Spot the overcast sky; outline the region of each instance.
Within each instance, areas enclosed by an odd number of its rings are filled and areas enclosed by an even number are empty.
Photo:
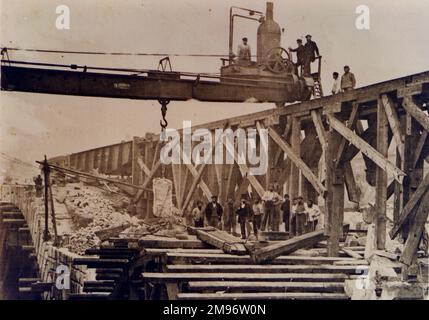
[[[71,1],[37,0],[0,0],[1,19],[0,46],[42,49],[120,52],[228,54],[228,7],[235,5],[265,12],[265,1],[247,0],[180,0],[75,0]],[[282,47],[294,46],[296,38],[302,38],[309,32],[318,44],[323,58],[323,83],[326,93],[330,91],[332,71],[341,71],[344,64],[350,65],[360,86],[419,72],[429,70],[429,43],[428,38],[429,0],[324,0],[274,1],[274,18],[285,31],[282,40]],[[159,104],[154,101],[145,101],[75,97],[9,92],[0,92],[0,151],[30,161],[41,158],[43,154],[54,156],[114,143],[150,132],[159,132]],[[191,120],[195,123],[202,123],[274,107],[270,104],[220,104],[189,101],[170,103],[167,117],[171,127],[180,127],[183,120]],[[10,59],[18,60],[113,67],[156,68],[159,57],[121,57],[17,52],[10,52]],[[172,62],[174,70],[198,72],[219,72],[220,63],[218,58],[173,57]],[[56,5],[67,4],[71,11],[71,30],[56,30]],[[235,40],[247,35],[256,53],[256,22],[237,22]],[[360,31],[355,28],[356,6],[366,4],[370,9],[370,31]]]

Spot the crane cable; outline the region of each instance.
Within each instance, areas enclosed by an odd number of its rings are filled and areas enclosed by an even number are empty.
[[[45,53],[68,54],[96,55],[101,55],[124,56],[148,56],[163,57],[167,56],[186,57],[209,57],[218,58],[229,57],[229,55],[221,54],[195,54],[191,53],[187,54],[177,53],[155,53],[133,52],[113,52],[91,51],[62,50],[41,49],[25,48],[9,47],[1,46],[2,49],[6,49],[10,51],[15,51],[34,52]]]

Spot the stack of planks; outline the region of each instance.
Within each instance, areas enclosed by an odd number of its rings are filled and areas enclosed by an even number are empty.
[[[346,279],[350,279],[360,276],[368,271],[367,261],[350,257],[338,257],[308,256],[301,253],[287,256],[283,255],[274,258],[265,264],[254,263],[249,254],[239,255],[226,254],[219,248],[211,247],[196,237],[191,240],[157,240],[141,238],[139,244],[145,248],[141,257],[147,260],[142,272],[141,299],[177,299],[181,300],[230,299],[236,300],[247,299],[348,299],[344,291],[344,283]]]

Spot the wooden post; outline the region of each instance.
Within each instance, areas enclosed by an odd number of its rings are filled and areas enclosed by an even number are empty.
[[[292,117],[291,140],[291,144],[292,150],[295,155],[300,155],[301,137],[301,126],[300,119],[296,117]],[[300,172],[298,166],[292,162],[291,166],[289,182],[289,194],[292,200],[300,194],[299,186],[300,176],[299,178]]]
[[[376,167],[376,180],[375,205],[376,211],[375,228],[377,249],[381,250],[385,250],[386,234],[386,213],[387,191],[387,172],[378,166]],[[387,159],[388,154],[388,135],[389,125],[386,113],[381,99],[379,97],[377,107],[377,151]]]
[[[342,166],[336,167],[336,153],[341,142],[342,138],[340,134],[333,130],[332,130],[327,134],[328,140],[328,145],[327,152],[325,152],[326,170],[326,183],[327,193],[325,209],[325,232],[328,237],[328,247],[327,245],[328,256],[338,256],[340,247],[339,246],[340,238],[342,234],[344,207],[344,174]]]

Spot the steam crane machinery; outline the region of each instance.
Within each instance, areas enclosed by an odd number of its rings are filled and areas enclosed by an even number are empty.
[[[169,57],[162,59],[157,70],[145,70],[114,68],[107,68],[73,65],[50,64],[2,59],[1,72],[1,90],[13,91],[83,96],[153,100],[161,102],[164,121],[161,126],[166,127],[165,115],[169,101],[183,101],[191,99],[216,102],[243,102],[251,100],[255,102],[274,102],[278,106],[297,101],[309,100],[314,92],[320,80],[320,56],[319,58],[318,71],[307,78],[299,75],[291,59],[288,51],[281,47],[281,29],[273,18],[273,3],[268,2],[265,16],[262,12],[232,6],[230,13],[229,57],[221,59],[223,63],[219,74],[215,75],[172,71]],[[257,59],[246,64],[235,61],[232,54],[234,23],[234,18],[250,19],[259,22],[257,34]],[[248,15],[233,13],[237,11],[246,12]],[[7,55],[7,48],[3,48],[2,53]]]

